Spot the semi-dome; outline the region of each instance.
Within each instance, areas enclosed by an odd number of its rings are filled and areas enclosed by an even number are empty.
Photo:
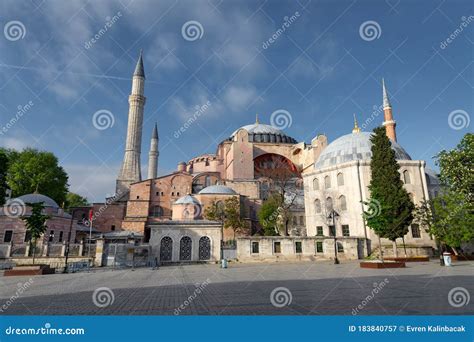
[[[237,194],[234,190],[226,186],[222,185],[212,185],[203,189],[198,193],[201,194],[218,194],[235,195]]]
[[[281,130],[273,126],[259,123],[257,123],[240,127],[240,128],[233,132],[229,139],[232,140],[236,133],[241,129],[243,129],[247,131],[249,135],[249,141],[252,142],[278,143],[285,143],[294,144],[298,142],[295,139],[287,135]]]
[[[345,135],[337,139],[328,145],[322,152],[315,164],[315,168],[322,168],[339,164],[355,160],[367,160],[372,158],[371,148],[372,144],[370,140],[372,133],[366,132],[357,132]],[[397,160],[411,160],[411,158],[407,152],[397,143],[392,141],[392,148],[395,152],[395,156]]]
[[[200,205],[200,202],[193,196],[189,194],[188,195],[181,197],[177,200],[176,201],[174,204],[187,204],[196,205]]]
[[[43,202],[44,206],[46,207],[59,208],[58,204],[52,199],[50,197],[40,194],[32,193],[34,194],[29,194],[23,195],[17,198],[17,199],[22,201],[25,203],[38,203]]]

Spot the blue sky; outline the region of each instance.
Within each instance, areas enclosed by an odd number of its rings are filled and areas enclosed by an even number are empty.
[[[24,0],[0,2],[0,78],[0,146],[20,149],[29,146],[54,152],[70,176],[70,189],[98,202],[114,192],[114,183],[123,155],[131,77],[140,48],[144,51],[147,102],[145,108],[142,165],[146,168],[149,141],[154,123],[158,121],[160,140],[159,175],[171,172],[178,162],[206,152],[214,153],[217,144],[240,126],[254,122],[257,112],[262,123],[270,123],[270,115],[277,110],[286,110],[291,116],[291,125],[284,130],[297,140],[309,143],[316,134],[325,133],[331,141],[351,131],[354,112],[366,131],[382,123],[382,115],[372,114],[382,100],[381,78],[385,78],[397,124],[398,141],[415,159],[423,159],[434,167],[432,158],[439,150],[453,148],[466,132],[472,131],[473,95],[473,50],[474,14],[472,2],[466,1],[222,1],[63,1]],[[195,108],[208,102],[212,105],[178,139],[173,135],[193,114]],[[113,126],[100,130],[93,125],[94,112],[109,111],[113,117]],[[189,20],[200,24],[198,37],[183,35],[182,28]],[[31,107],[18,117],[18,106]],[[284,33],[276,32],[284,26]]]

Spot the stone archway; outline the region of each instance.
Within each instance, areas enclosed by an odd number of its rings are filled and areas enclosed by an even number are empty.
[[[161,239],[160,248],[160,261],[171,261],[172,259],[172,253],[173,243],[172,239],[168,236],[166,236]]]
[[[211,243],[209,237],[205,236],[204,236],[200,238],[199,243],[199,260],[210,260],[211,254]]]
[[[181,238],[180,243],[180,260],[185,261],[191,261],[192,259],[192,240],[189,236],[185,236]]]

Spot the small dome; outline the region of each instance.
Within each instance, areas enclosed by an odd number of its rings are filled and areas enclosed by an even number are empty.
[[[229,140],[232,140],[236,133],[241,129],[243,129],[247,131],[249,135],[249,141],[252,142],[278,143],[287,143],[294,144],[298,142],[295,139],[287,135],[281,130],[273,126],[259,123],[254,123],[256,124],[247,125],[240,128],[233,132]]]
[[[25,203],[38,203],[43,202],[44,206],[46,207],[59,208],[58,204],[52,199],[50,197],[40,194],[32,193],[34,194],[28,194],[21,196],[17,198]]]
[[[185,204],[200,205],[200,202],[193,196],[188,194],[188,195],[182,197],[177,200],[174,204]]]
[[[218,194],[235,195],[237,194],[234,190],[226,186],[222,185],[212,185],[203,189],[198,193],[201,194]]]
[[[370,160],[372,156],[371,149],[372,144],[370,140],[372,133],[366,132],[361,132],[359,133],[354,133],[345,135],[337,139],[328,145],[322,152],[315,164],[315,168],[322,168],[356,160]],[[392,148],[395,152],[395,156],[397,160],[411,160],[411,158],[405,150],[397,143],[392,141]]]

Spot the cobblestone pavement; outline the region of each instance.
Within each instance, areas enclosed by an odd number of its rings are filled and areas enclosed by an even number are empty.
[[[361,269],[358,263],[350,261],[337,265],[327,262],[276,263],[266,264],[230,264],[229,269],[221,269],[216,265],[194,265],[161,267],[158,271],[147,268],[120,270],[99,270],[88,273],[62,274],[39,276],[31,277],[0,277],[0,314],[23,315],[79,315],[83,314],[102,315],[197,315],[256,315],[270,314],[275,315],[353,315],[387,315],[474,314],[473,300],[466,303],[466,297],[474,296],[474,262],[460,262],[453,267],[440,267],[436,261],[408,264],[406,269],[379,270]],[[22,294],[17,290],[22,287]]]

